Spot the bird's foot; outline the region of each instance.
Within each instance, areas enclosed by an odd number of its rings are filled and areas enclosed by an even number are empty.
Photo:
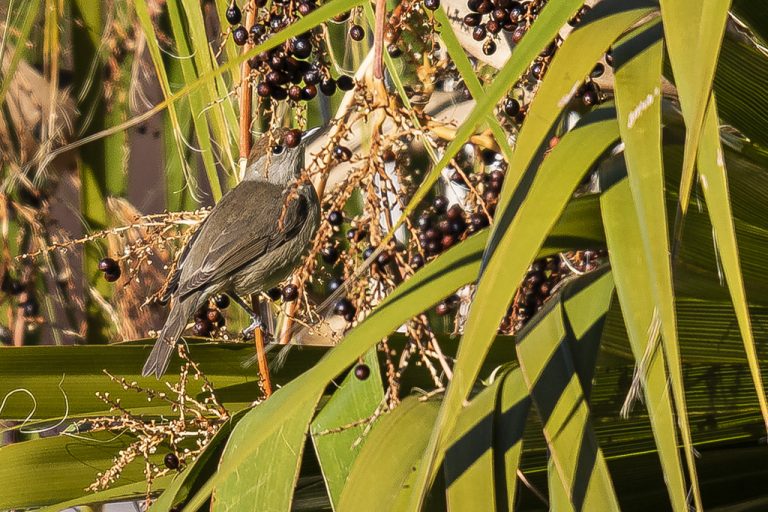
[[[253,338],[255,333],[256,329],[260,329],[264,335],[265,333],[262,323],[260,319],[253,319],[252,323],[242,331],[243,339],[248,340]]]

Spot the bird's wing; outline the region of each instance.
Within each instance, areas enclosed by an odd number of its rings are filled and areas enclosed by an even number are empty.
[[[179,279],[178,296],[182,297],[197,290],[224,280],[245,266],[288,241],[306,221],[309,211],[307,200],[302,194],[290,202],[285,216],[283,230],[278,229],[278,222],[284,203],[283,188],[269,183],[247,181],[240,184],[221,199],[200,228],[199,233],[185,258]]]
[[[199,227],[192,235],[187,242],[178,258],[176,267],[171,276],[165,289],[165,294],[159,299],[163,303],[167,302],[173,294],[175,294],[179,287],[179,283],[184,265],[184,263],[195,241],[200,234],[203,225],[205,221],[205,218]]]

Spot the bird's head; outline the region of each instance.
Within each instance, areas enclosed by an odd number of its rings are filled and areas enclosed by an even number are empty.
[[[290,129],[282,128],[262,136],[254,142],[243,179],[247,181],[261,180],[280,185],[288,185],[298,178],[303,170],[305,162],[305,153],[307,145],[321,133],[321,127],[317,127],[304,132],[298,145],[291,146],[286,139],[292,136]]]

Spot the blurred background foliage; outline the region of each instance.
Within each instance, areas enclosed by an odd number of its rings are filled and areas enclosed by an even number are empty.
[[[0,510],[151,502],[152,510],[298,510],[763,510],[768,414],[764,387],[768,310],[764,257],[768,244],[768,116],[768,16],[753,2],[476,0],[239,2],[7,0],[0,5],[0,181],[0,342],[0,387],[4,445],[0,450]],[[139,370],[167,310],[151,298],[161,289],[180,247],[216,201],[239,181],[244,137],[282,126],[300,129],[321,125],[329,130],[308,152],[306,177],[323,193],[323,222],[307,258],[288,284],[262,297],[277,321],[275,337],[289,338],[293,319],[318,325],[286,358],[269,353],[276,392],[268,397],[258,370],[245,364],[254,348],[236,339],[245,315],[212,302],[172,366],[180,371],[161,382],[139,377]],[[97,269],[106,256],[119,265],[115,280]],[[377,78],[376,38],[383,46],[384,78]],[[252,89],[254,103],[244,116],[243,84]]]

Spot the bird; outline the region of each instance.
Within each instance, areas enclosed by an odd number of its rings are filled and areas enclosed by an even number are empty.
[[[170,301],[171,308],[165,323],[142,370],[142,376],[154,375],[159,379],[167,369],[173,349],[195,311],[207,304],[211,296],[226,293],[251,315],[251,324],[244,332],[245,336],[260,326],[261,320],[241,298],[272,288],[288,276],[299,262],[305,249],[316,232],[320,221],[320,203],[312,183],[298,184],[295,195],[286,205],[287,195],[303,171],[306,146],[322,132],[319,127],[306,132],[296,147],[288,147],[283,140],[289,129],[277,129],[271,136],[265,135],[256,140],[250,155],[243,180],[220,199],[182,250],[161,302]]]

